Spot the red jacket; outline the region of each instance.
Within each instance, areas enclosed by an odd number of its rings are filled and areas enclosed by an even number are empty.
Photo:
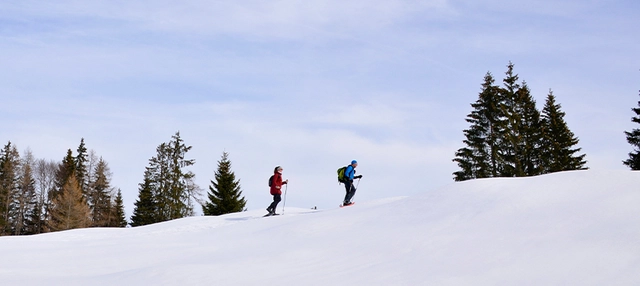
[[[282,193],[281,188],[283,184],[285,184],[287,183],[282,181],[282,176],[278,171],[274,172],[274,177],[271,186],[270,191],[271,195],[281,195]]]

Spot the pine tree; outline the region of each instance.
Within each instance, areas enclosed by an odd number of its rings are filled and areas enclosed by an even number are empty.
[[[28,217],[27,224],[25,234],[28,235],[39,234],[45,232],[46,222],[44,218],[43,209],[38,202],[36,197],[36,206],[30,214],[29,219]]]
[[[51,200],[54,200],[57,195],[62,191],[62,189],[66,184],[72,174],[76,177],[76,181],[77,183],[76,166],[77,166],[71,150],[72,149],[68,149],[67,154],[63,159],[64,160],[60,163],[56,172],[55,190],[51,194]]]
[[[563,119],[564,113],[555,113],[560,110],[553,100],[551,107],[546,107],[547,116],[543,117],[538,109],[526,82],[519,83],[519,76],[514,73],[514,64],[509,62],[502,87],[492,85],[494,81],[488,72],[479,100],[473,105],[474,111],[468,115],[467,122],[471,123],[471,128],[464,130],[466,147],[458,150],[454,161],[462,169],[454,173],[454,180],[459,181],[476,178],[495,177],[511,177],[532,176],[546,173],[552,170],[572,170],[585,168],[584,155],[575,155],[580,149],[570,149],[579,142],[566,126]],[[551,143],[556,144],[556,151],[548,150]],[[550,123],[550,116],[554,121]]]
[[[114,214],[111,222],[109,226],[114,227],[126,227],[127,225],[126,217],[125,213],[123,200],[121,191],[122,190],[118,189],[116,197],[113,203],[113,211],[112,211]]]
[[[13,199],[17,193],[19,188],[18,183],[19,180],[18,175],[20,164],[20,158],[16,147],[9,141],[0,152],[0,235],[8,235],[12,234],[12,216]]]
[[[240,212],[245,210],[246,201],[242,195],[242,193],[239,180],[236,181],[234,172],[231,169],[231,161],[229,160],[227,152],[223,152],[222,158],[218,163],[218,168],[214,175],[215,177],[215,183],[212,179],[209,189],[208,196],[209,202],[206,202],[203,206],[203,213],[206,215],[220,215],[229,213]]]
[[[87,149],[85,145],[84,138],[82,138],[79,146],[77,149],[78,154],[76,156],[74,160],[75,164],[75,171],[77,179],[83,193],[86,193],[89,182],[89,176],[90,170],[87,169],[87,165],[88,159]]]
[[[628,144],[633,145],[634,151],[629,153],[629,158],[622,163],[627,166],[632,170],[640,170],[640,128],[634,128],[631,132],[625,131],[626,136]],[[637,115],[630,120],[635,123],[640,124],[640,101],[638,101],[638,108],[632,108],[632,111]]]
[[[561,111],[561,105],[556,103],[555,97],[550,89],[542,114],[542,123],[544,127],[544,136],[543,143],[545,150],[543,157],[543,172],[547,173],[570,170],[576,170],[585,169],[586,160],[584,161],[585,154],[580,155],[576,155],[582,148],[572,148],[580,142],[569,129],[564,119],[565,113]]]
[[[531,94],[526,82],[523,82],[521,88],[517,91],[519,109],[518,111],[521,115],[520,128],[519,126],[520,133],[519,137],[521,138],[520,145],[521,159],[524,175],[531,176],[540,175],[542,172],[541,160],[543,151],[542,139],[543,141],[543,130],[540,112],[536,107],[536,103]]]
[[[19,175],[17,191],[12,199],[11,213],[12,223],[12,233],[15,235],[31,234],[35,233],[33,226],[39,218],[36,217],[37,207],[38,207],[37,200],[35,181],[32,170],[33,156],[30,151],[27,151],[19,167]]]
[[[148,167],[145,173],[143,183],[139,184],[139,193],[138,198],[134,204],[134,210],[131,219],[131,225],[133,227],[151,224],[161,221],[157,213],[157,204],[154,198],[154,190],[156,187],[153,181],[152,174]]]
[[[110,179],[111,174],[107,163],[101,158],[100,158],[93,172],[94,178],[88,188],[88,198],[91,211],[92,225],[99,227],[106,227],[110,225],[112,218],[111,192]]]
[[[503,81],[504,87],[500,88],[503,100],[501,108],[505,117],[503,123],[504,136],[500,138],[498,146],[503,158],[500,167],[500,176],[505,177],[517,177],[537,175],[542,173],[540,164],[542,153],[542,128],[540,115],[526,82],[517,83],[519,76],[513,72],[514,64],[509,62],[505,78]]]
[[[155,195],[160,217],[162,221],[175,219],[193,215],[193,204],[191,200],[197,192],[198,189],[194,182],[195,175],[190,171],[184,172],[183,168],[193,165],[196,161],[193,159],[185,159],[186,154],[192,147],[186,146],[180,136],[178,131],[172,138],[170,142],[159,145],[157,157],[153,158],[151,166],[156,170],[155,177],[158,188]]]
[[[192,159],[185,159],[185,155],[193,147],[185,145],[178,131],[169,143],[163,143],[157,147],[157,155],[149,160],[149,167],[146,168],[144,183],[140,185],[140,190],[138,203],[137,207],[132,217],[132,226],[141,225],[180,218],[193,215],[193,205],[192,200],[198,195],[199,189],[194,182],[195,175],[190,171],[183,170],[183,168],[193,165],[196,161]],[[147,211],[153,211],[154,213],[148,215]]]
[[[498,87],[494,85],[495,80],[489,71],[486,73],[481,92],[477,101],[471,105],[474,109],[467,117],[466,121],[471,124],[470,128],[463,131],[466,138],[463,142],[468,146],[457,150],[456,157],[453,161],[462,169],[454,173],[454,181],[461,181],[478,178],[496,177],[498,170],[498,162],[500,161],[497,143],[503,132],[500,127],[504,125],[501,121],[502,113],[499,107],[501,100]]]
[[[51,219],[50,226],[53,231],[57,231],[89,227],[91,223],[89,206],[88,205],[77,181],[75,173],[72,173],[59,193],[53,201],[53,208],[51,211]]]
[[[501,151],[503,151],[503,159],[500,177],[524,176],[525,174],[522,159],[522,148],[521,127],[522,115],[520,107],[519,96],[520,85],[517,82],[519,78],[518,75],[513,73],[513,64],[509,62],[505,78],[503,79],[504,87],[500,89],[503,100],[501,108],[505,118],[503,129],[505,132],[499,143]]]

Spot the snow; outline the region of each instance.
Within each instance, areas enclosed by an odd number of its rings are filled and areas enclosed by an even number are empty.
[[[255,210],[216,217],[192,217],[142,227],[122,229],[82,229],[24,237],[0,237],[0,280],[5,285],[640,285],[640,172],[622,171],[574,171],[527,178],[495,178],[456,183],[419,195],[359,203],[346,208],[338,208],[342,193],[336,192],[336,208],[317,210],[286,207],[284,215],[264,218],[265,210]]]

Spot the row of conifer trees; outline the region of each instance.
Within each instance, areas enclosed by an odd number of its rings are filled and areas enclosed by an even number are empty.
[[[124,214],[124,208],[121,192],[111,186],[111,173],[107,162],[97,157],[93,151],[87,152],[83,138],[74,157],[70,148],[61,163],[41,159],[36,159],[28,149],[21,157],[16,146],[9,142],[0,150],[0,235],[22,235],[89,227],[123,227],[127,224]]]
[[[204,215],[220,215],[228,213],[239,212],[245,210],[246,201],[243,196],[240,184],[231,168],[231,163],[228,157],[228,153],[224,152],[216,170],[207,195],[207,200],[203,202],[199,199],[201,191],[194,181],[195,174],[185,168],[196,163],[194,159],[186,159],[186,153],[193,147],[186,145],[177,131],[170,141],[159,145],[156,150],[158,154],[149,160],[149,164],[145,171],[143,183],[139,184],[139,193],[131,219],[131,226],[140,226],[194,215],[194,202],[201,204]]]
[[[455,181],[461,181],[478,178],[499,177],[514,177],[531,176],[560,171],[586,169],[585,154],[578,154],[582,148],[575,148],[579,140],[568,127],[564,119],[565,115],[552,92],[548,93],[542,113],[536,107],[536,103],[525,81],[518,83],[519,77],[513,72],[514,65],[509,63],[501,86],[495,84],[495,80],[490,72],[486,73],[478,100],[471,105],[473,109],[466,119],[470,124],[469,128],[463,131],[466,139],[463,141],[466,146],[457,151],[453,160],[461,168],[453,173]]]
[[[121,191],[111,186],[112,173],[106,161],[96,156],[94,150],[88,151],[82,138],[75,156],[70,148],[65,157],[59,162],[36,159],[28,149],[21,157],[16,146],[9,142],[0,152],[0,235],[24,235],[90,227],[127,227]],[[192,159],[186,159],[186,153],[193,147],[185,145],[178,131],[169,142],[157,146],[157,154],[149,160],[149,166],[145,168],[143,182],[139,184],[139,194],[131,220],[131,226],[140,226],[194,215],[194,202],[201,204],[204,215],[215,215],[243,211],[246,204],[239,182],[231,169],[231,163],[225,151],[222,156],[208,192],[207,201],[202,202],[199,198],[201,190],[194,182],[195,174],[185,169],[196,162]]]

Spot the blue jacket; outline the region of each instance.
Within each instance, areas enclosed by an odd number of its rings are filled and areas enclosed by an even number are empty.
[[[345,170],[345,176],[349,181],[353,181],[354,180],[355,170],[353,166],[349,164]]]

